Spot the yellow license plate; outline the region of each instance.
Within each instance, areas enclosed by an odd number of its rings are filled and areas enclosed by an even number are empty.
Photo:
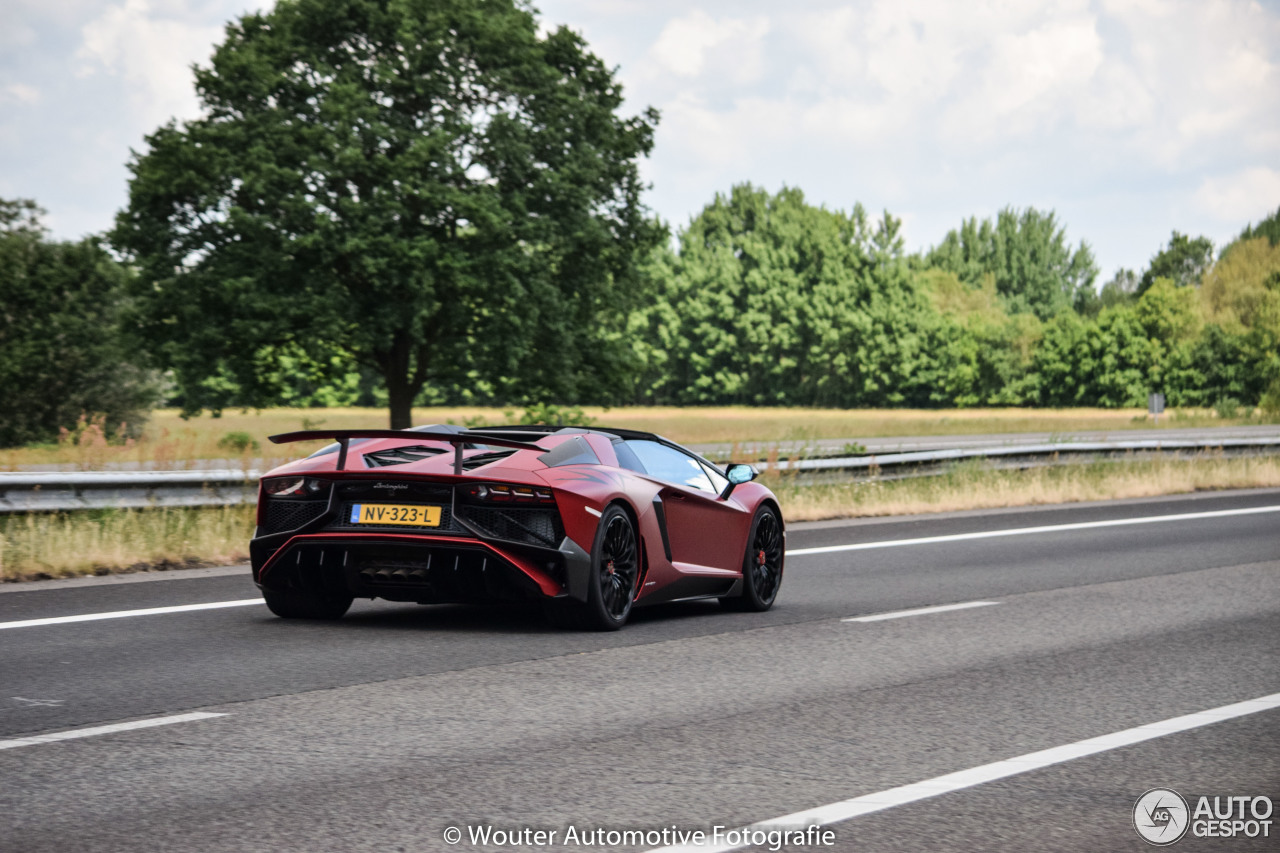
[[[442,510],[441,506],[376,504],[354,504],[351,509],[350,524],[396,525],[435,527],[440,524]]]

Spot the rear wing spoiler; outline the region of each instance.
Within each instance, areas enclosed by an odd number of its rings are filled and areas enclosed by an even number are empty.
[[[463,473],[463,450],[466,445],[482,444],[492,446],[544,451],[542,447],[535,443],[464,431],[460,432],[431,432],[407,430],[370,429],[366,430],[306,430],[273,435],[268,438],[273,443],[279,444],[303,441],[329,439],[337,441],[339,448],[336,470],[343,471],[351,439],[398,439],[420,441],[424,440],[448,442],[454,449],[454,475],[459,476]]]

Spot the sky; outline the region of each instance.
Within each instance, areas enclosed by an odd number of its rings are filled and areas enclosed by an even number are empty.
[[[1280,0],[868,0],[861,2],[722,0],[535,0],[544,28],[565,25],[583,34],[590,48],[618,71],[631,115],[651,105],[662,113],[653,153],[643,165],[649,207],[678,231],[718,194],[746,181],[771,191],[796,186],[811,203],[847,211],[859,202],[875,216],[885,210],[902,219],[908,250],[931,247],[969,216],[992,217],[1004,206],[1055,211],[1071,242],[1088,241],[1101,269],[1099,286],[1120,267],[1141,270],[1176,230],[1222,243],[1280,207]],[[0,0],[0,198],[33,198],[49,212],[45,222],[57,239],[73,239],[107,229],[126,200],[130,150],[145,150],[145,136],[170,119],[199,116],[190,66],[206,63],[226,21],[264,5],[262,0]]]

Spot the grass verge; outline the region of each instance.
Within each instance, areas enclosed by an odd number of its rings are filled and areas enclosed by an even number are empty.
[[[899,515],[1144,497],[1236,488],[1280,487],[1280,456],[1224,457],[1209,453],[1186,457],[1142,460],[1112,460],[1020,470],[990,469],[977,460],[962,463],[941,475],[899,480],[880,480],[809,486],[790,485],[783,475],[768,483],[778,495],[787,521]]]
[[[255,509],[251,506],[226,507],[92,510],[70,513],[34,513],[0,516],[0,582],[228,564],[248,560],[248,542],[253,530]]]
[[[975,461],[963,464],[942,475],[902,480],[883,480],[797,487],[784,477],[769,476],[766,482],[777,492],[787,521],[909,514],[1151,496],[1232,488],[1280,487],[1280,456],[1225,458],[1209,455],[1136,461],[1123,460],[1023,470],[992,470]],[[254,522],[252,506],[220,508],[89,511],[76,513],[0,516],[0,580],[9,581],[244,562]]]

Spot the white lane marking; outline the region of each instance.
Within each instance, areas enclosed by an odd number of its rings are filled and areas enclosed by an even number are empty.
[[[135,610],[106,612],[6,622],[0,622],[0,629],[21,628],[142,616],[146,616],[193,611],[218,609],[263,604],[263,598],[151,608]]]
[[[226,716],[224,713],[193,712],[185,714],[77,729],[12,739],[0,739],[0,750],[43,744],[153,727]]]
[[[21,708],[48,707],[59,708],[68,700],[56,699],[30,699],[15,696],[10,698]]]
[[[846,821],[867,814],[945,794],[1072,760],[1249,714],[1280,708],[1280,692],[1255,699],[1174,718],[1019,756],[989,764],[755,823],[745,829],[801,829]],[[723,853],[744,848],[749,844],[708,844],[701,845],[678,845],[654,849],[648,853],[671,853],[696,850],[706,853]]]
[[[909,539],[880,541],[843,545],[787,550],[786,557],[794,556],[930,544],[981,539],[1133,525],[1195,520],[1265,513],[1280,512],[1280,506],[1268,506],[1226,510],[1075,523],[957,534]]]
[[[867,616],[843,618],[841,622],[872,622],[965,609],[995,605],[1001,602],[991,601],[975,601],[971,602],[926,607],[871,615]]]

